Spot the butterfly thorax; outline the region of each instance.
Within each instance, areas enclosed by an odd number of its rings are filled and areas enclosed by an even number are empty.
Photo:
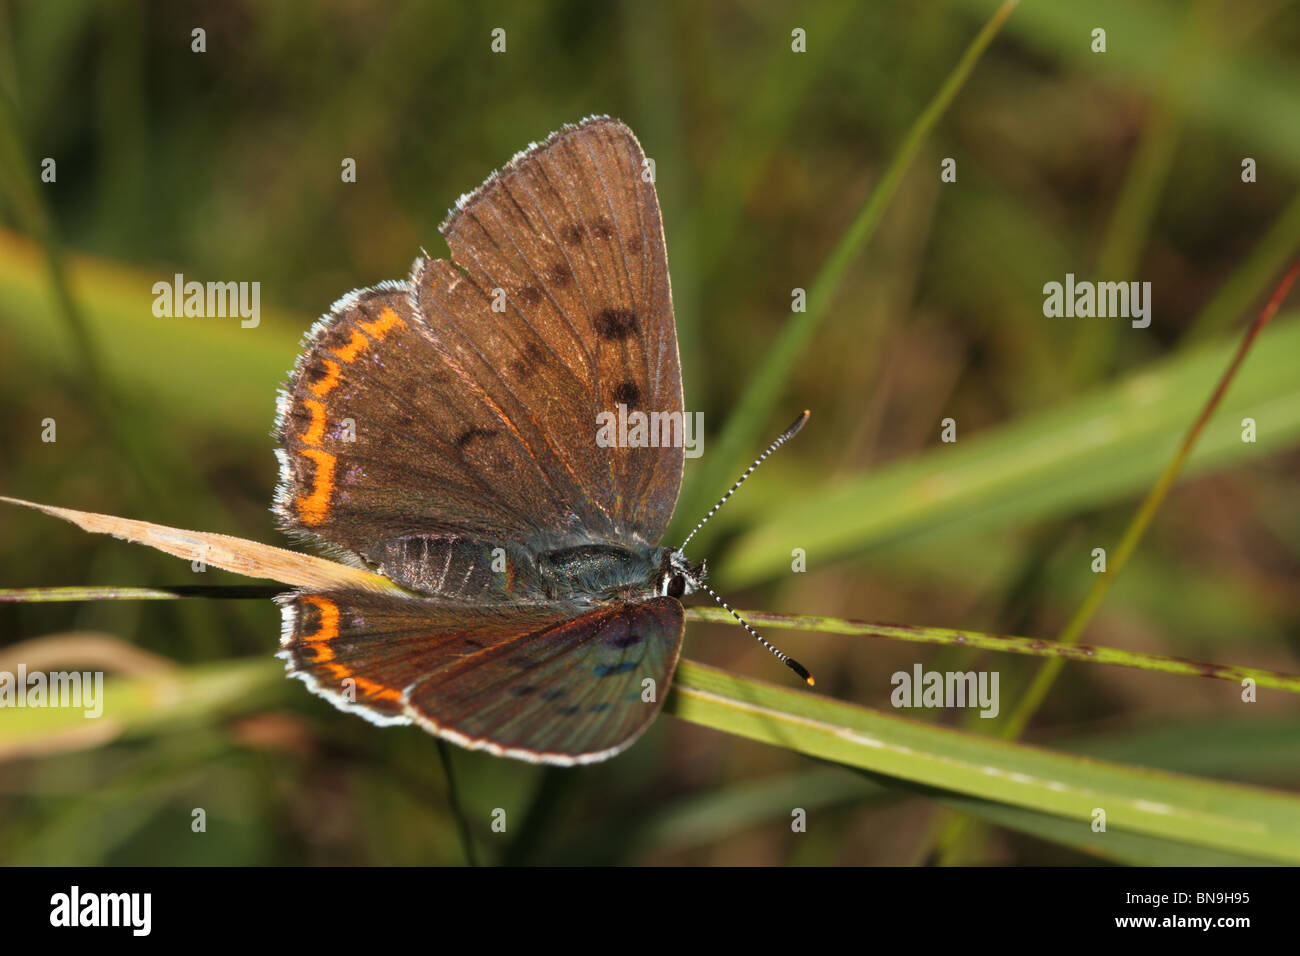
[[[536,567],[553,599],[605,599],[645,600],[658,594],[657,586],[660,570],[666,561],[667,549],[650,547],[632,548],[610,544],[588,544],[548,551],[536,556]]]

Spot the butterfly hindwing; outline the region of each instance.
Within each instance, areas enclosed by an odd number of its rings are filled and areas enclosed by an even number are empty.
[[[683,631],[683,607],[671,597],[585,608],[515,605],[465,614],[465,609],[416,598],[351,591],[315,594],[299,593],[283,596],[284,629],[281,654],[289,671],[336,705],[382,724],[413,723],[464,746],[537,762],[568,765],[606,759],[630,745],[658,714],[678,659]]]

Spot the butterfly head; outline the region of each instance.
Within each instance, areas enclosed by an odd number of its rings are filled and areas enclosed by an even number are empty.
[[[681,550],[666,550],[658,575],[657,593],[661,596],[680,598],[701,589],[706,573],[706,562],[702,562],[693,568]]]

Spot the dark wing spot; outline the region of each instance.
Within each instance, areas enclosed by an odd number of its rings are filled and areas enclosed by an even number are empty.
[[[532,686],[517,686],[511,689],[512,696],[521,697],[529,695],[535,692],[536,688]]]
[[[294,470],[297,484],[309,488],[314,487],[317,464],[314,458],[301,455],[296,455],[293,460]]]
[[[602,215],[593,220],[590,225],[591,232],[599,238],[606,240],[612,239],[614,235],[614,230],[613,225],[609,218]]]
[[[519,299],[525,304],[530,306],[534,306],[540,303],[542,299],[542,295],[535,285],[527,284],[518,289],[516,293]]]
[[[577,224],[568,224],[561,229],[560,234],[561,240],[567,245],[573,246],[581,243],[583,236],[583,230],[581,226]]]
[[[588,711],[592,713],[601,713],[609,709],[611,705],[607,702],[601,702],[590,705]]]
[[[564,696],[564,691],[557,689],[550,689],[541,693],[540,696],[542,700],[549,702],[556,700]]]
[[[458,447],[463,449],[476,439],[481,438],[489,438],[497,435],[497,430],[475,427],[466,430],[455,439],[455,443]]]
[[[593,670],[594,674],[599,677],[609,676],[632,671],[637,666],[635,661],[624,661],[614,665],[597,665]]]
[[[511,362],[509,368],[516,379],[522,382],[527,382],[536,371],[536,367],[545,361],[545,351],[534,342],[530,342],[522,351],[519,357]]]
[[[627,238],[625,245],[626,251],[632,254],[639,254],[642,250],[642,241],[640,236],[632,235]]]
[[[313,603],[299,601],[295,603],[298,613],[295,636],[300,636],[304,634],[313,634],[319,631],[323,612],[320,607]]]
[[[304,371],[303,380],[307,386],[314,386],[327,377],[329,373],[329,368],[322,363],[311,366]]]
[[[643,636],[634,632],[629,631],[624,633],[615,633],[609,637],[603,638],[602,642],[605,646],[618,649],[624,649],[635,646],[643,641]]]
[[[332,351],[349,343],[353,336],[354,329],[348,324],[344,322],[336,322],[324,331],[316,341],[316,345],[321,349],[327,351]]]
[[[573,273],[570,267],[565,263],[556,263],[547,270],[547,277],[552,284],[558,287],[563,287],[572,283],[573,279]]]
[[[295,402],[288,411],[286,434],[295,437],[300,436],[310,425],[312,418],[311,412],[305,405]]]
[[[642,396],[639,388],[634,382],[626,381],[617,386],[614,390],[615,403],[620,403],[631,407],[635,406]]]
[[[575,705],[568,705],[557,709],[558,713],[564,716],[571,716],[579,712],[580,708]]]
[[[637,333],[638,329],[638,322],[636,314],[632,310],[607,308],[596,315],[594,322],[594,326],[598,336],[603,339],[610,340],[624,340]]]

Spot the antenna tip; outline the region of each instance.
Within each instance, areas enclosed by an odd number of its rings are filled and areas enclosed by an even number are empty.
[[[778,440],[778,442],[782,442],[787,441],[794,437],[802,428],[809,418],[811,413],[807,408],[801,414],[786,430]]]
[[[810,686],[815,686],[815,680],[811,674],[798,662],[792,658],[787,658],[785,661],[786,665],[797,674]]]

